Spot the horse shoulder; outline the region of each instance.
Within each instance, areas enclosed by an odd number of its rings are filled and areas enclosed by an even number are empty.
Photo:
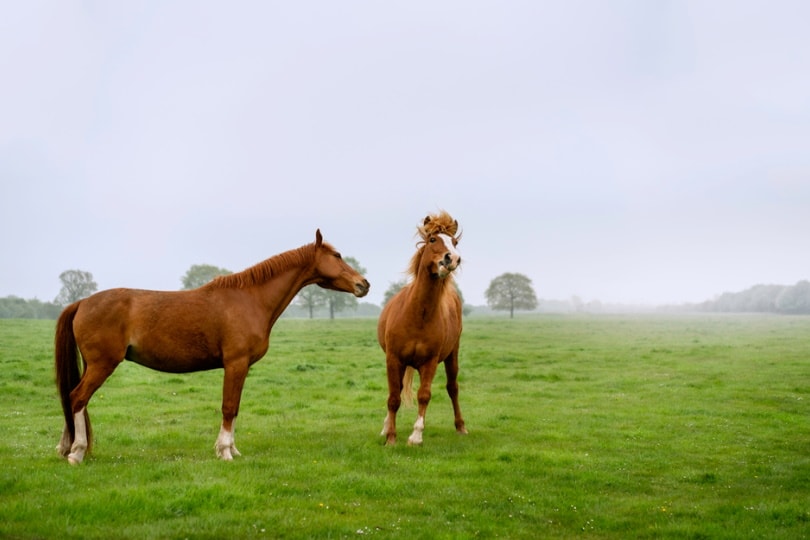
[[[221,336],[222,357],[246,356],[251,364],[263,357],[269,347],[270,325],[269,316],[258,300],[246,290],[238,289],[213,289],[208,292],[206,302],[210,311],[216,313],[218,332]]]

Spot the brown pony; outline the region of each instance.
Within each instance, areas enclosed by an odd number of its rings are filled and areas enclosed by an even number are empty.
[[[458,224],[450,215],[443,211],[436,215],[428,215],[418,229],[422,240],[411,260],[409,270],[412,280],[387,303],[381,314],[378,325],[378,340],[386,356],[389,395],[387,405],[388,410],[381,435],[386,437],[386,444],[391,445],[396,442],[396,415],[401,403],[401,394],[410,399],[414,369],[419,371],[418,412],[414,430],[408,439],[408,444],[417,445],[422,443],[426,409],[431,397],[431,386],[438,364],[444,362],[447,379],[447,390],[453,405],[456,431],[461,434],[467,433],[458,402],[458,386],[457,382],[459,343],[462,327],[462,306],[454,284],[452,273],[461,263],[460,254],[456,251]]]
[[[65,427],[57,450],[72,464],[80,463],[91,446],[92,434],[86,407],[92,395],[125,359],[159,371],[178,373],[224,368],[221,429],[215,443],[216,454],[225,461],[240,454],[234,445],[234,420],[238,413],[242,390],[250,366],[262,358],[268,349],[270,332],[275,322],[295,296],[305,285],[316,284],[324,288],[352,293],[358,297],[366,296],[370,286],[367,280],[344,261],[334,247],[324,241],[318,229],[314,243],[276,255],[239,273],[220,277],[197,289],[187,291],[165,292],[112,288],[66,306],[56,325],[55,348],[56,381],[65,418]],[[84,363],[81,375],[77,348]]]

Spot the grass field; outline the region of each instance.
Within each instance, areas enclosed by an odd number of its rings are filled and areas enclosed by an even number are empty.
[[[399,410],[400,445],[385,448],[379,435],[385,412],[386,391],[383,356],[376,343],[374,319],[280,320],[275,328],[268,357],[255,365],[247,381],[236,429],[236,444],[244,456],[228,463],[216,460],[213,447],[220,421],[221,371],[178,376],[124,363],[94,397],[89,406],[96,436],[94,452],[79,467],[71,467],[54,451],[63,423],[53,381],[53,321],[0,320],[0,537],[5,538],[613,538],[746,538],[793,539],[810,537],[810,318],[737,316],[549,316],[467,319],[462,340],[460,401],[470,435],[456,435],[442,370],[436,377],[422,448],[403,444],[415,419],[415,408]]]

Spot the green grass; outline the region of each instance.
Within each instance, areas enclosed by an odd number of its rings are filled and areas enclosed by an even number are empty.
[[[0,538],[474,538],[810,538],[810,318],[737,316],[529,316],[521,318],[468,318],[462,339],[460,401],[470,435],[456,435],[443,372],[436,376],[422,448],[404,445],[415,417],[415,408],[399,410],[399,445],[388,449],[380,436],[387,395],[383,356],[375,341],[375,320],[280,320],[274,330],[268,357],[254,366],[246,384],[235,440],[243,456],[228,463],[216,460],[213,447],[220,421],[221,371],[184,375],[158,373],[129,363],[122,364],[89,404],[96,437],[94,451],[79,467],[71,467],[54,452],[63,422],[53,382],[53,321],[0,320]]]

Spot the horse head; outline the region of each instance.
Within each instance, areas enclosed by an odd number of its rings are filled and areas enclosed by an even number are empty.
[[[351,293],[358,297],[366,296],[370,288],[369,282],[353,268],[344,261],[340,253],[331,245],[323,240],[319,228],[316,232],[314,265],[317,278],[315,283],[321,287],[332,290]]]
[[[438,214],[427,216],[418,230],[424,242],[424,246],[421,259],[429,268],[430,275],[444,279],[459,267],[462,258],[456,248],[460,237],[455,235],[458,231],[458,222],[447,213],[443,211]]]

